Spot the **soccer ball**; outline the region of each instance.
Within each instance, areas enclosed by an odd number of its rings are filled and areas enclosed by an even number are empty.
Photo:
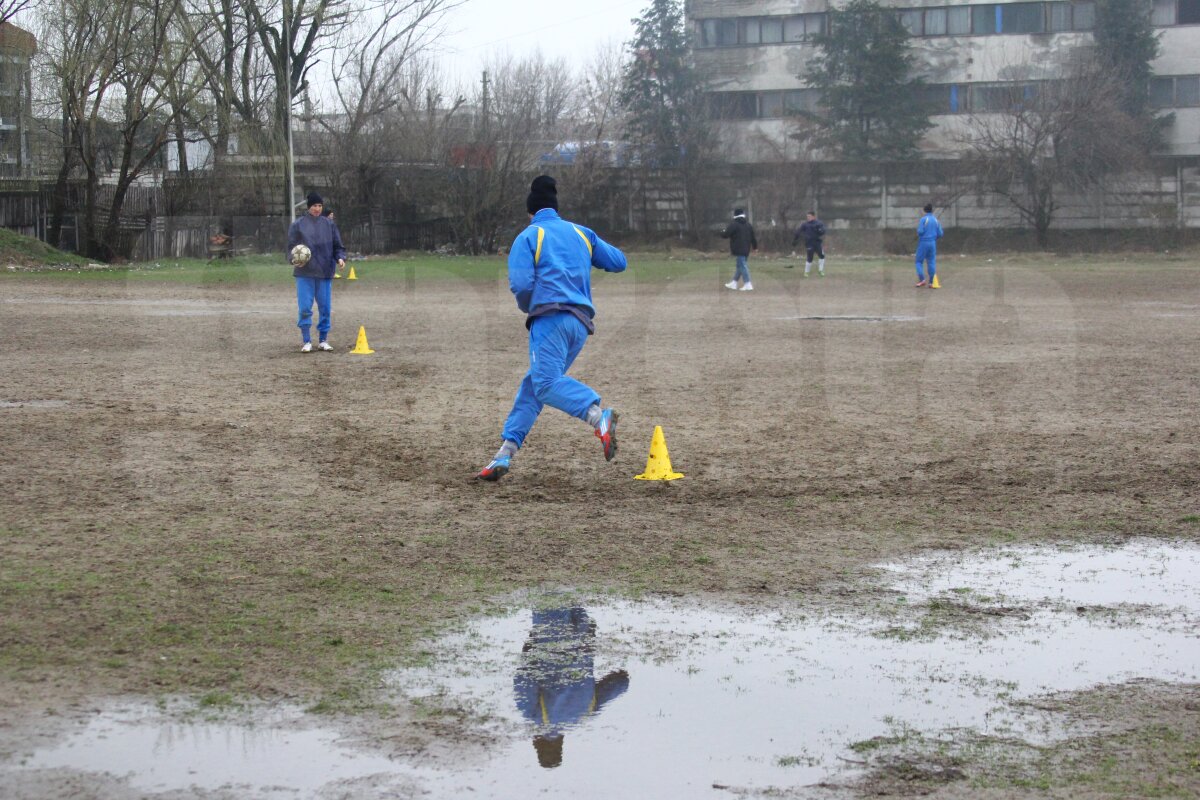
[[[290,263],[296,267],[300,267],[304,265],[310,260],[312,255],[309,247],[303,244],[297,244],[290,252]]]

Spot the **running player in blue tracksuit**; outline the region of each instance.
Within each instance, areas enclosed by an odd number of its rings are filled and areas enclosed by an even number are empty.
[[[530,367],[520,385],[502,432],[502,447],[476,477],[488,481],[497,481],[508,472],[511,462],[546,404],[587,422],[602,442],[605,460],[612,460],[617,450],[616,430],[617,412],[601,408],[599,393],[565,374],[594,330],[590,280],[592,266],[614,273],[626,270],[626,256],[587,228],[564,220],[558,215],[556,181],[545,174],[534,179],[526,202],[531,224],[515,238],[508,259],[509,284],[520,310],[528,314]]]
[[[932,289],[936,270],[936,241],[944,236],[944,232],[938,220],[933,214],[933,207],[931,203],[924,206],[924,213],[917,225],[918,243],[915,259],[915,267],[918,279],[917,288],[928,286]],[[928,281],[922,269],[924,260],[928,262]]]

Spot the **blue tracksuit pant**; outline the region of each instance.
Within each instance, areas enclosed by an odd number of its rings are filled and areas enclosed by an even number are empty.
[[[588,337],[588,329],[574,314],[564,311],[534,318],[530,330],[530,367],[519,386],[512,409],[506,421],[502,434],[503,439],[521,446],[545,404],[585,421],[587,409],[600,402],[600,396],[591,388],[565,374],[581,351]]]
[[[312,307],[315,301],[319,311],[318,330],[321,341],[325,340],[331,327],[331,295],[332,279],[327,279],[312,277],[295,277],[299,312],[298,323],[304,342],[311,342]]]
[[[915,259],[915,267],[918,280],[925,280],[925,275],[923,271],[923,261],[928,261],[928,278],[931,282],[936,272],[936,241],[922,241],[918,243]]]

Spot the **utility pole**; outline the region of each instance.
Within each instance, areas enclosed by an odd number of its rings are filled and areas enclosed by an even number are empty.
[[[292,94],[291,96],[290,21],[292,6],[291,0],[286,0],[282,3],[283,13],[282,36],[284,84],[284,104],[283,111],[287,148],[287,154],[285,168],[286,172],[288,216],[289,220],[294,219],[296,206],[295,195],[294,155],[291,116]]]
[[[484,134],[488,133],[489,123],[489,73],[485,70],[482,74],[482,129]]]

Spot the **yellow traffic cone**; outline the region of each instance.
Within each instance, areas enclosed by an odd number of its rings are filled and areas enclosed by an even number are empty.
[[[683,473],[677,473],[673,471],[663,432],[661,426],[655,426],[653,434],[647,463],[644,473],[633,477],[638,480],[669,481],[684,477]]]
[[[357,280],[357,278],[354,267],[351,265],[347,280]]]
[[[941,287],[939,283],[937,274],[935,273],[932,280],[931,289],[940,289]]]
[[[365,331],[365,326],[360,326],[355,347],[350,354],[371,354],[376,351],[370,349]]]

